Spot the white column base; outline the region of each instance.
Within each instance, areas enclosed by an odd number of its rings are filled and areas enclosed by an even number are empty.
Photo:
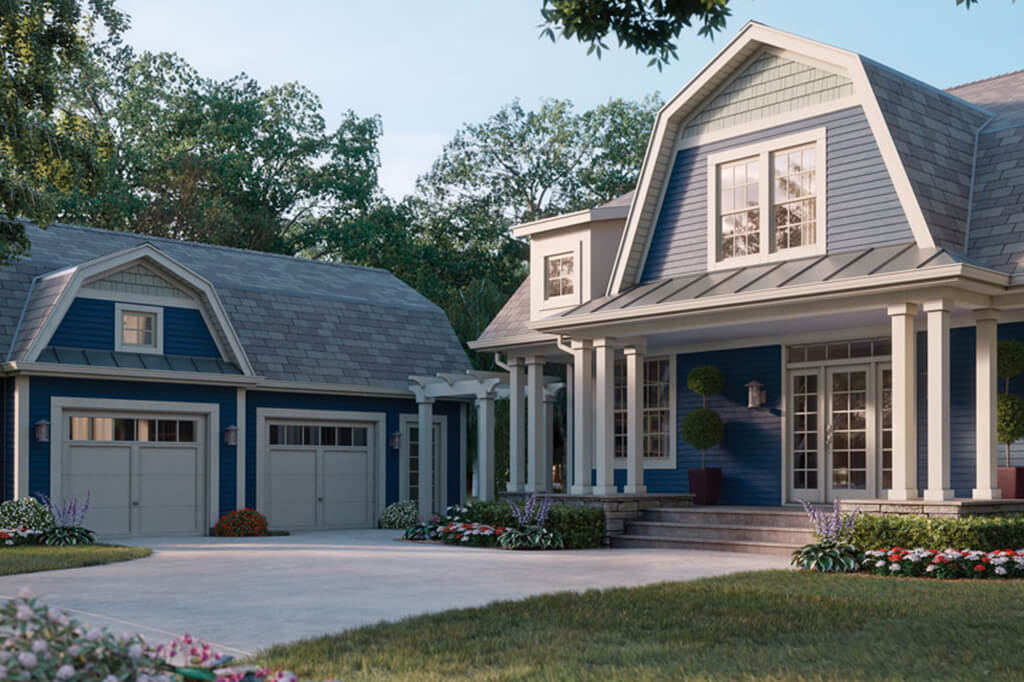
[[[892,489],[888,491],[888,499],[893,500],[914,500],[919,499],[918,494],[918,490],[916,489],[900,489],[902,490]]]
[[[624,488],[624,493],[627,494],[639,495],[640,494],[646,494],[647,490],[645,485],[642,484],[638,485],[626,485]]]
[[[525,492],[526,485],[518,485],[506,484],[506,492],[515,493],[520,493]]]
[[[581,486],[573,485],[570,489],[570,493],[574,495],[587,495],[591,494],[591,486]]]
[[[928,501],[944,501],[954,499],[955,495],[953,489],[940,489],[938,490],[926,489],[923,498]]]
[[[972,491],[972,499],[981,500],[996,500],[1001,499],[1001,490],[997,488],[974,488]]]
[[[543,482],[537,484],[532,483],[528,483],[523,487],[523,492],[530,493],[540,493],[547,492]]]
[[[605,486],[594,486],[591,491],[591,494],[596,495],[613,495],[618,494],[618,488],[613,485],[607,485]]]

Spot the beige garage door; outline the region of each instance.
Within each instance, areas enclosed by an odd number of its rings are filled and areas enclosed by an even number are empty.
[[[117,415],[70,413],[64,416],[68,427],[62,449],[60,498],[67,499],[73,495],[82,501],[88,495],[91,504],[84,524],[101,535],[197,535],[205,533],[205,498],[206,462],[203,433],[204,420],[198,417]]]
[[[375,525],[374,505],[373,428],[367,424],[343,422],[335,423],[304,423],[275,421],[267,423],[265,488],[268,500],[264,506],[271,528],[291,530],[325,528],[369,528]]]

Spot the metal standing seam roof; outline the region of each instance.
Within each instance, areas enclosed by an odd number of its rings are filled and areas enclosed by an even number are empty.
[[[463,371],[471,366],[443,311],[405,283],[383,270],[77,226],[55,224],[44,230],[30,224],[25,228],[32,245],[30,255],[0,270],[0,347],[11,348],[14,361],[27,346],[28,335],[19,330],[17,344],[11,347],[24,309],[23,331],[42,320],[29,319],[30,310],[44,318],[43,291],[33,293],[30,307],[25,305],[33,279],[117,251],[149,243],[212,283],[257,375],[276,380],[407,388],[409,375]]]
[[[48,347],[39,354],[38,362],[120,368],[212,373],[241,375],[242,371],[234,364],[217,358],[193,356],[163,355],[144,353],[118,352],[101,350],[55,347]]]

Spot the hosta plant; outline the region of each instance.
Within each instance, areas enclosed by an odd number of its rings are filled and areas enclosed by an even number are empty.
[[[93,531],[81,526],[57,526],[42,535],[42,544],[61,547],[71,546],[90,545],[95,544],[95,535]]]
[[[91,545],[95,543],[95,534],[83,525],[89,509],[89,495],[80,503],[75,495],[58,504],[43,494],[42,499],[54,522],[52,528],[43,532],[41,542],[47,545],[56,546]]]
[[[861,555],[855,546],[846,544],[821,542],[808,544],[793,552],[791,564],[805,570],[819,572],[855,572],[859,570],[861,563]]]
[[[559,532],[548,529],[541,526],[532,525],[524,528],[506,528],[503,534],[498,538],[498,542],[502,548],[511,550],[530,549],[542,550],[549,549],[564,549],[564,542],[562,536]]]
[[[417,502],[412,500],[397,501],[386,507],[380,518],[380,524],[381,528],[392,529],[404,529],[414,524],[417,520],[418,508]]]
[[[54,518],[49,509],[38,500],[32,497],[28,497],[15,500],[9,500],[0,504],[0,528],[13,529],[27,529],[45,532],[54,526]]]
[[[442,524],[439,517],[435,516],[427,520],[418,520],[414,524],[407,528],[404,535],[405,539],[422,541],[439,539],[438,531]]]

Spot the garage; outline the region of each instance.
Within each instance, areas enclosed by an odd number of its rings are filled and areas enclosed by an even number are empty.
[[[263,508],[271,528],[293,530],[328,528],[367,528],[375,526],[375,507],[374,424],[354,422],[321,422],[267,421],[265,437],[266,451],[264,455],[266,498]]]
[[[75,496],[80,501],[89,496],[89,510],[85,524],[101,535],[200,535],[206,532],[205,490],[207,474],[205,420],[202,416],[157,414],[105,413],[66,411],[63,418],[66,430],[61,448],[60,489],[63,500]]]

